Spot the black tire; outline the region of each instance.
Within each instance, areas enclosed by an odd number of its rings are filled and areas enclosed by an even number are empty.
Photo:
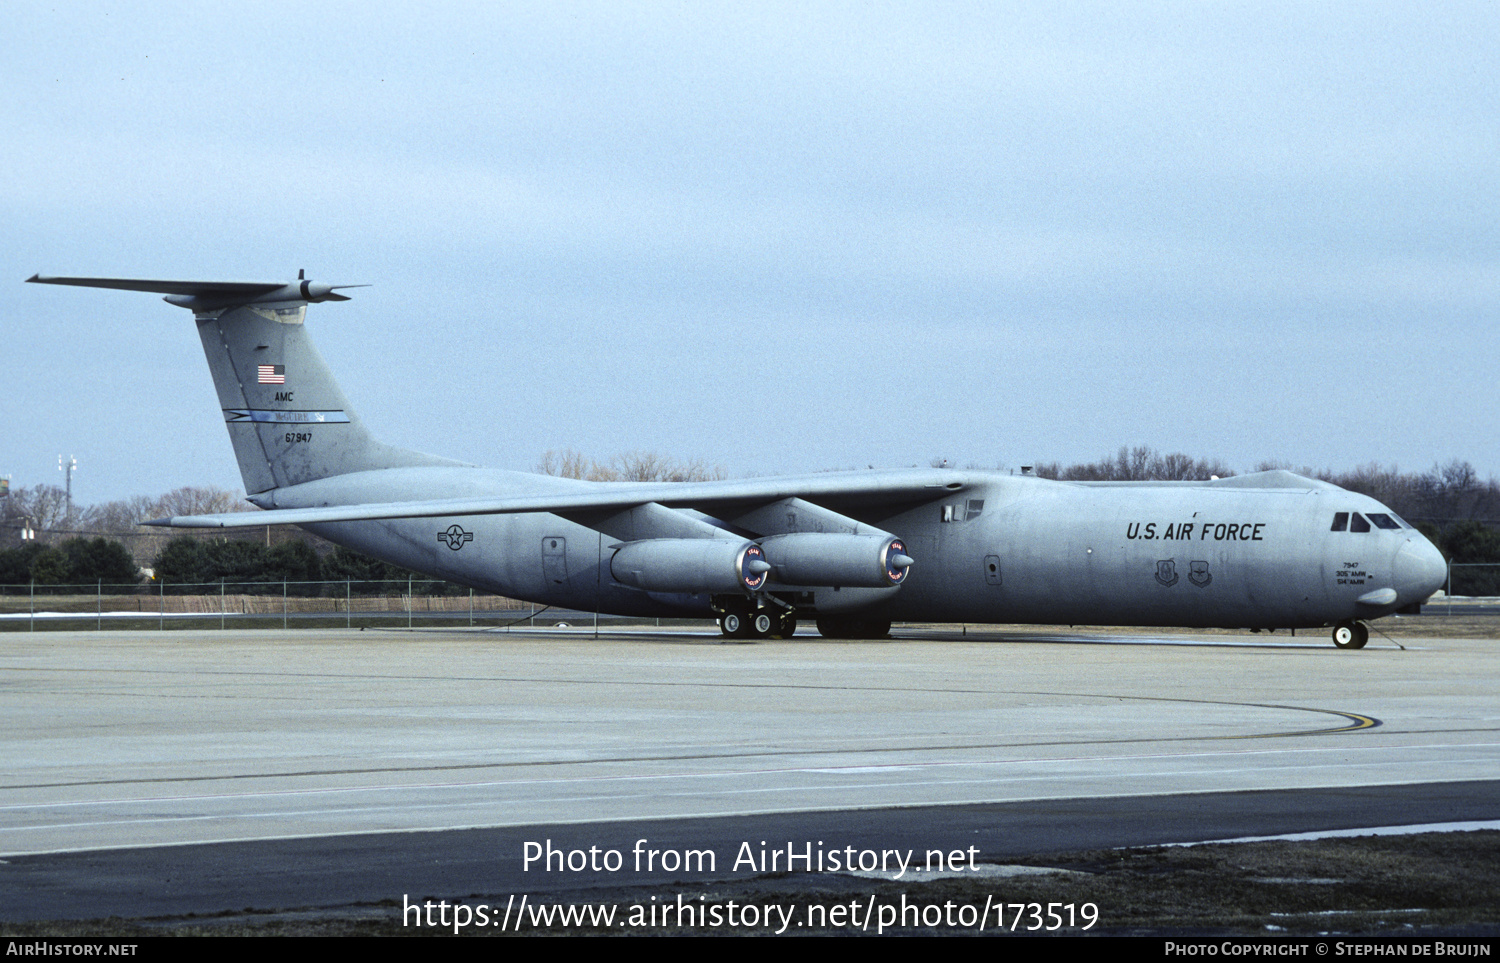
[[[882,639],[888,637],[891,624],[890,620],[844,616],[819,618],[816,623],[819,631],[825,638],[842,639]]]
[[[728,638],[744,639],[750,637],[750,621],[743,613],[729,612],[722,615],[719,621],[722,634]]]
[[[772,634],[777,625],[777,621],[771,614],[764,612],[757,612],[750,617],[749,624],[749,635],[754,638],[761,639],[769,638]]]
[[[847,620],[842,618],[829,617],[816,619],[816,626],[820,635],[825,638],[832,639],[840,639],[849,638]]]
[[[1355,650],[1364,648],[1368,641],[1369,633],[1368,627],[1361,622],[1353,621],[1346,621],[1335,626],[1332,633],[1332,639],[1337,648]]]
[[[785,614],[778,620],[778,624],[773,637],[780,639],[789,639],[794,636],[798,623],[796,618],[790,614]]]

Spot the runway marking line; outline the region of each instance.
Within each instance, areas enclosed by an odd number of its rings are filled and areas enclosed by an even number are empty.
[[[1302,755],[1379,751],[1395,753],[1400,751],[1452,748],[1441,744],[1397,747],[1377,746],[1282,749],[1249,749],[1226,752],[1156,753],[1116,756],[1025,758],[997,760],[954,760],[926,763],[894,763],[882,766],[807,766],[661,774],[618,774],[502,780],[268,790],[235,793],[191,794],[0,805],[0,811],[18,811],[142,803],[164,803],[347,794],[366,792],[420,791],[616,782],[621,783],[671,779],[762,778],[767,775],[890,772],[961,767],[1067,765],[1136,760],[1180,760],[1229,756]],[[1233,769],[1203,770],[1178,770],[1168,774],[1223,773],[1247,771],[1244,767]],[[1061,777],[1051,773],[1014,781],[1034,781]],[[1500,743],[1472,745],[1468,748],[1500,748]],[[0,831],[22,831],[24,827],[6,828]],[[1293,769],[1306,765],[1276,767]],[[956,780],[994,782],[992,778],[983,780]],[[1476,757],[1476,763],[1490,760]]]

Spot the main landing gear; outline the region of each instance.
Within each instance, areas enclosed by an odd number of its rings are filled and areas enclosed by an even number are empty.
[[[883,639],[889,636],[891,621],[887,619],[866,618],[854,616],[831,616],[818,619],[816,624],[821,635],[826,638],[835,639]]]
[[[774,597],[762,600],[736,596],[716,596],[713,601],[722,635],[728,639],[787,639],[792,637],[798,625],[795,608],[785,607]],[[891,621],[887,619],[851,615],[822,616],[816,620],[817,630],[825,639],[883,639],[889,637]]]
[[[1336,624],[1332,632],[1332,638],[1335,645],[1342,649],[1361,649],[1367,644],[1369,636],[1368,626],[1358,621],[1347,621]]]
[[[796,630],[797,620],[791,611],[767,607],[752,607],[750,600],[735,600],[726,603],[718,620],[723,637],[738,639],[781,639],[790,638]]]

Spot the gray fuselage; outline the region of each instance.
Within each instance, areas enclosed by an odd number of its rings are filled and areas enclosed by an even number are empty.
[[[294,524],[381,559],[488,591],[545,604],[626,615],[716,615],[728,637],[786,637],[808,616],[827,637],[884,637],[892,620],[911,621],[1274,628],[1334,625],[1334,644],[1359,649],[1369,636],[1361,621],[1415,607],[1443,585],[1447,566],[1433,545],[1375,500],[1281,470],[1192,482],[1061,483],[1026,475],[919,469],[683,483],[596,483],[486,469],[381,442],[357,415],[305,329],[307,304],[348,300],[336,286],[311,282],[214,282],[33,276],[36,283],[156,292],[193,314],[247,493],[265,512],[179,517],[149,522],[190,529]]]
[[[1004,474],[955,472],[957,492],[879,519],[877,525],[903,539],[915,563],[903,585],[882,589],[770,584],[769,591],[791,593],[804,613],[822,615],[857,612],[903,621],[1275,628],[1319,626],[1385,615],[1424,600],[1444,582],[1445,564],[1430,541],[1403,523],[1361,532],[1331,530],[1336,514],[1395,517],[1373,499],[1285,472],[1207,482],[1149,483],[1075,483]],[[306,525],[323,537],[432,575],[536,603],[625,615],[710,615],[710,596],[640,591],[615,579],[609,562],[619,543],[598,531],[547,512]],[[320,481],[278,490],[268,508],[310,508],[330,504],[404,500],[439,490],[452,497],[586,491],[598,484],[479,468],[413,467],[349,474],[327,483],[337,502],[319,497]]]

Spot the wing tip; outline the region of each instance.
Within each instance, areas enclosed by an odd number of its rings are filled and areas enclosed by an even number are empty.
[[[222,522],[214,520],[209,516],[174,516],[149,520],[138,523],[143,526],[167,528],[204,528],[225,527]]]

